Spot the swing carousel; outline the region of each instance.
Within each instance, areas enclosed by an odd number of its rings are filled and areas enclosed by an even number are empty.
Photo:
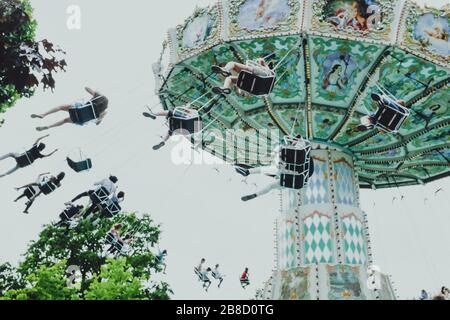
[[[281,188],[281,214],[276,223],[276,269],[265,287],[264,295],[266,299],[301,300],[329,299],[334,300],[396,299],[388,276],[380,274],[373,278],[373,261],[367,216],[360,208],[360,189],[378,189],[403,187],[424,184],[448,177],[450,173],[450,90],[449,40],[450,6],[441,9],[421,8],[411,1],[395,0],[223,0],[207,8],[198,8],[184,23],[169,31],[159,61],[153,66],[156,82],[156,91],[165,110],[172,110],[186,106],[197,111],[207,129],[187,136],[193,143],[233,165],[245,164],[251,167],[267,166],[273,161],[272,152],[288,137],[301,136],[311,144],[310,156],[314,163],[314,174],[303,189]],[[274,66],[275,78],[266,94],[252,94],[251,88],[243,91],[234,87],[229,94],[217,95],[213,89],[222,86],[225,77],[211,71],[211,67],[232,61],[244,64],[263,57]],[[360,118],[371,114],[386,118],[389,113],[381,112],[372,98],[373,94],[384,95],[394,101],[404,101],[403,114],[389,115],[386,125],[359,132]],[[395,128],[388,127],[395,121]]]

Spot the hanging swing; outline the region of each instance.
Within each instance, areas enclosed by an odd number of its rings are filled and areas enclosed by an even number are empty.
[[[280,182],[281,186],[285,188],[299,190],[304,188],[308,183],[314,172],[314,166],[313,161],[311,158],[311,153],[312,147],[309,141],[299,138],[295,138],[287,136],[284,140],[284,144],[281,146],[280,155],[280,167],[281,171]]]
[[[374,115],[375,125],[381,130],[388,133],[397,133],[403,124],[407,119],[411,113],[409,109],[399,104],[393,96],[388,90],[384,88],[380,85],[377,86],[382,95],[373,93],[371,98],[379,104],[379,108],[376,114]]]
[[[246,61],[246,65],[254,69],[258,69],[258,75],[247,71],[240,71],[237,82],[237,87],[242,90],[246,92],[255,96],[262,96],[270,94],[274,88],[276,76],[275,71],[267,67],[263,66],[258,63],[254,61]]]
[[[183,107],[176,107],[173,112],[173,117],[169,117],[168,123],[170,132],[176,134],[187,135],[185,134],[191,135],[197,133],[202,130],[202,121],[200,116],[197,110]]]
[[[92,162],[92,160],[86,157],[81,150],[82,149],[79,149],[80,159],[78,162],[74,161],[69,157],[66,159],[69,166],[69,167],[77,173],[80,173],[85,171],[89,171],[93,167]]]

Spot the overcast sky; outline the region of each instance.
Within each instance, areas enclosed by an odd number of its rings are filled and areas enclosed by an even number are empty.
[[[32,99],[23,99],[4,115],[6,122],[0,130],[0,154],[29,148],[39,135],[34,128],[39,125],[53,122],[66,115],[56,115],[43,121],[29,119],[30,113],[41,113],[52,107],[87,97],[83,86],[89,86],[99,90],[110,98],[110,113],[102,126],[77,127],[69,126],[51,131],[47,144],[49,149],[60,148],[53,158],[39,161],[32,167],[0,180],[1,207],[0,214],[0,262],[18,263],[30,240],[36,239],[43,225],[55,220],[64,207],[63,203],[90,187],[92,183],[113,173],[119,177],[120,189],[127,193],[124,209],[150,213],[156,222],[162,224],[162,248],[168,249],[168,276],[160,277],[171,285],[178,299],[248,299],[270,277],[273,266],[273,224],[278,215],[279,203],[276,193],[252,202],[242,204],[240,197],[256,190],[254,183],[260,187],[270,182],[270,178],[252,177],[248,186],[227,165],[211,165],[175,166],[171,161],[171,148],[176,142],[169,143],[169,147],[159,152],[152,151],[151,146],[157,143],[165,130],[163,122],[150,122],[141,116],[144,105],[157,103],[151,66],[158,58],[167,29],[180,23],[198,7],[214,3],[207,0],[167,0],[163,1],[131,0],[127,1],[85,0],[57,1],[31,0],[38,23],[37,37],[48,39],[67,50],[68,71],[56,77],[56,88],[54,92],[38,90]],[[413,297],[423,288],[435,291],[443,285],[450,286],[450,249],[448,237],[450,226],[450,183],[449,179],[426,186],[384,191],[363,191],[362,203],[369,216],[376,263],[386,273],[391,274],[402,298]],[[23,205],[11,202],[17,196],[14,187],[34,181],[38,174],[49,171],[55,174],[63,170],[67,173],[63,188],[51,196],[38,199],[29,216],[22,214]],[[193,274],[193,268],[204,256],[210,266],[219,263],[227,276],[222,290],[213,289],[206,295]],[[78,175],[68,170],[64,160],[67,155],[76,155],[78,146],[94,160],[94,171]],[[81,30],[69,30],[66,25],[68,5],[79,5],[82,15]],[[238,277],[245,267],[250,267],[253,283],[246,292],[240,288]],[[12,161],[3,161],[0,165],[1,172],[13,165]],[[449,1],[426,1],[431,5],[441,5]],[[394,196],[400,197],[405,196],[405,201],[392,201]],[[442,187],[444,191],[435,196],[433,192]]]

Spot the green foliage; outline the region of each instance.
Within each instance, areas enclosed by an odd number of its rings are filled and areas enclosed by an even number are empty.
[[[13,270],[9,265],[5,265],[4,270],[0,269],[0,298],[3,294],[6,298],[57,299],[107,299],[169,299],[172,292],[167,283],[156,283],[151,280],[152,275],[161,272],[161,268],[158,264],[151,250],[158,242],[160,234],[159,226],[154,225],[149,215],[138,217],[134,214],[125,214],[117,217],[113,220],[102,219],[92,220],[84,219],[74,227],[60,226],[47,226],[41,233],[38,240],[31,243],[25,255],[24,260],[17,269],[18,276],[13,276]],[[129,235],[132,239],[128,246],[129,250],[114,254],[108,254],[107,250],[110,246],[106,241],[106,235],[115,223],[123,224],[122,237]],[[67,288],[67,278],[64,274],[70,266],[76,266],[80,268],[80,273],[75,296],[72,288]],[[50,292],[48,297],[40,295],[40,291],[26,291],[39,284],[50,284]],[[65,279],[63,284],[58,282],[61,277]],[[53,272],[54,278],[48,275]],[[58,294],[54,291],[62,290]],[[71,289],[66,291],[62,288]]]
[[[8,290],[10,290],[15,289],[19,287],[18,280],[18,276],[14,268],[8,263],[1,265],[0,266],[0,296],[4,295]]]
[[[94,277],[85,296],[86,300],[141,300],[147,298],[143,291],[143,287],[141,283],[144,279],[141,279],[134,277],[131,269],[127,264],[126,259],[120,259],[116,260],[110,260],[107,265],[102,266],[100,274],[94,276]]]
[[[7,291],[3,298],[0,299],[9,300],[77,300],[77,294],[76,289],[67,287],[67,280],[65,274],[65,262],[63,261],[49,267],[42,266],[37,270],[29,275],[25,279],[25,286],[19,289],[14,289]]]
[[[49,88],[53,89],[55,86],[55,81],[53,77],[53,73],[64,69],[67,63],[59,57],[65,53],[47,40],[35,41],[35,31],[37,23],[32,17],[32,7],[27,0],[2,0],[0,3],[0,61],[3,61],[0,65],[0,112],[4,112],[8,108],[12,106],[19,98],[32,96],[36,87],[43,83],[44,89]]]

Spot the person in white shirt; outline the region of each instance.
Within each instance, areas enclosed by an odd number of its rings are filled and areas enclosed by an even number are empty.
[[[118,178],[114,176],[111,176],[107,179],[105,179],[99,182],[94,183],[94,186],[97,186],[96,190],[91,190],[80,194],[66,204],[70,204],[75,202],[84,197],[89,197],[98,190],[103,187],[107,191],[109,195],[115,194],[117,189],[116,185],[118,181]]]
[[[220,288],[222,283],[224,279],[223,280],[223,275],[220,273],[219,268],[219,264],[216,264],[215,268],[212,271],[212,277],[213,275],[214,279],[219,280],[218,288]]]

